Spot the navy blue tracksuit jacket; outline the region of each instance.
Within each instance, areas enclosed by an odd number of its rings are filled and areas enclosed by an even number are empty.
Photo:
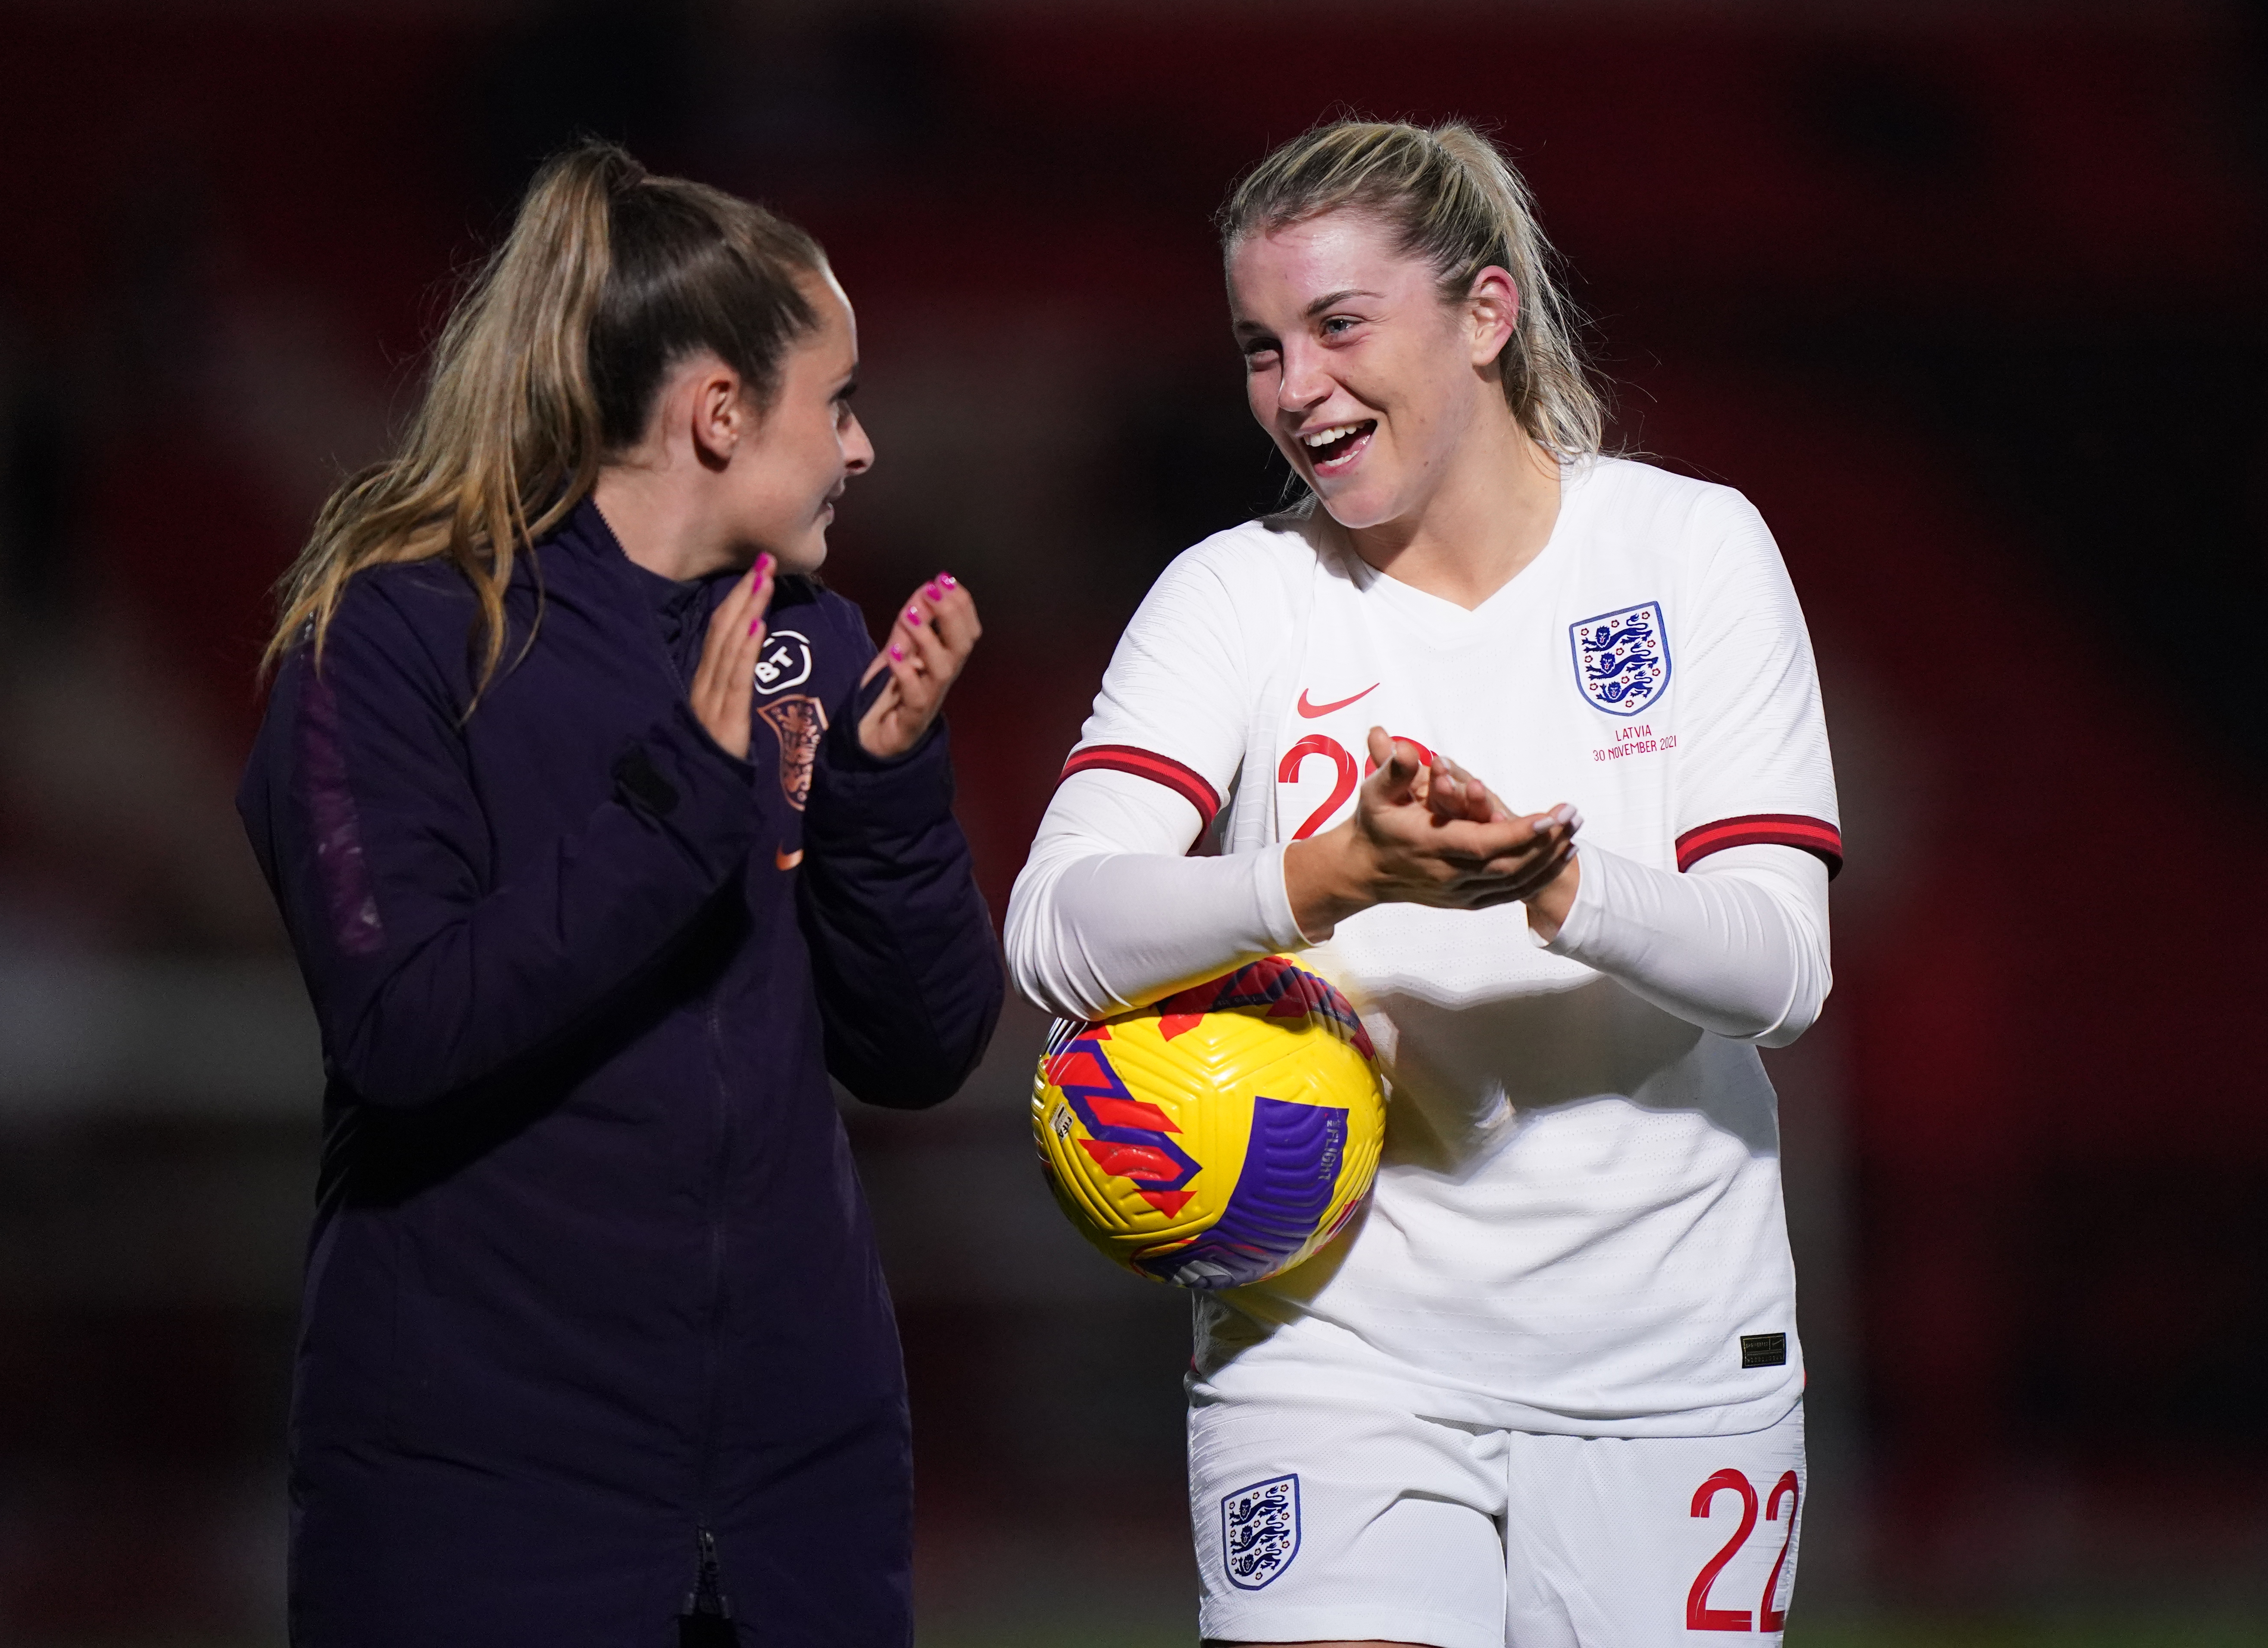
[[[957,825],[943,727],[900,760],[868,758],[854,732],[873,644],[854,607],[803,580],[783,579],[770,613],[748,760],[723,753],[689,712],[686,690],[726,576],[679,586],[634,566],[588,501],[515,570],[507,661],[472,713],[474,596],[446,564],[382,567],[352,579],[317,671],[304,647],[283,667],[239,796],[242,813],[298,952],[323,1034],[325,1137],[291,1413],[292,1640],[302,1648],[663,1648],[691,1612],[704,1639],[726,1608],[747,1644],[901,1644],[909,1641],[909,1456],[902,1357],[865,1210],[827,1077],[875,1104],[923,1107],[951,1095],[982,1056],[1003,996],[998,951]]]

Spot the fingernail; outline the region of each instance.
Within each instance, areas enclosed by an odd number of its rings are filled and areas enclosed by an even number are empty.
[[[957,587],[956,579],[948,572],[940,572],[936,579],[937,584],[948,590]]]
[[[902,661],[904,655],[902,649],[899,644],[893,643],[888,649],[888,653],[893,660]]]
[[[924,593],[932,601],[941,599],[941,590],[939,583],[932,581],[924,586]]]
[[[751,621],[748,630],[750,636],[757,635],[762,627],[762,620],[759,618]]]
[[[906,620],[911,625],[918,626],[924,622],[922,614],[917,607],[910,607],[905,612]]]
[[[770,573],[773,564],[773,558],[769,552],[761,552],[755,562],[755,570],[759,577]]]

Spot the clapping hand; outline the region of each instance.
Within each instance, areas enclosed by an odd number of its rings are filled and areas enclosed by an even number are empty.
[[[1367,743],[1375,769],[1359,790],[1354,814],[1337,827],[1288,850],[1285,872],[1295,917],[1303,932],[1320,937],[1349,916],[1381,902],[1411,902],[1443,909],[1479,909],[1521,899],[1560,908],[1533,912],[1555,932],[1572,891],[1571,873],[1565,900],[1552,896],[1572,864],[1572,842],[1581,820],[1571,806],[1530,815],[1514,815],[1477,779],[1451,760],[1427,756],[1415,745],[1373,727]]]
[[[920,588],[900,610],[885,643],[861,680],[869,681],[886,669],[890,679],[858,725],[859,742],[870,755],[885,760],[912,750],[940,711],[946,695],[961,673],[983,630],[972,597],[949,573],[941,572]]]
[[[711,616],[702,655],[688,695],[693,712],[717,744],[736,758],[746,760],[749,749],[755,668],[766,638],[765,617],[773,592],[775,564],[772,555],[762,553],[727,593]]]

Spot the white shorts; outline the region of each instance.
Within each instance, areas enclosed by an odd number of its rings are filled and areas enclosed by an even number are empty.
[[[1189,1419],[1190,1499],[1202,1588],[1201,1635],[1215,1644],[1377,1640],[1448,1648],[1704,1648],[1728,1633],[1777,1641],[1793,1589],[1805,1473],[1802,1406],[1762,1432],[1700,1438],[1581,1438],[1493,1430],[1357,1407],[1241,1402],[1193,1407]]]

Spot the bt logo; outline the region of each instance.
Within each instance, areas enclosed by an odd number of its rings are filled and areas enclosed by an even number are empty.
[[[754,667],[755,691],[766,696],[801,684],[810,677],[813,666],[813,649],[806,636],[798,631],[783,629],[768,633],[762,653]]]

